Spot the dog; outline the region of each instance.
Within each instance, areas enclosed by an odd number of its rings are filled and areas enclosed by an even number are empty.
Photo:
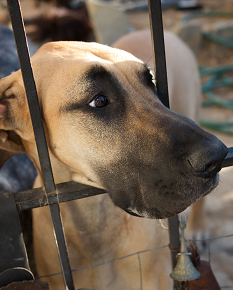
[[[166,59],[167,63],[168,85],[170,108],[179,114],[188,117],[198,124],[202,98],[201,93],[201,83],[197,63],[194,54],[182,40],[175,34],[169,31],[164,31]],[[151,70],[154,76],[154,67],[151,37],[151,33],[149,29],[145,29],[138,31],[132,32],[118,39],[112,46],[129,52],[138,58],[144,61]],[[203,238],[206,227],[204,209],[204,197],[193,204],[188,215],[188,223],[186,235],[192,238],[199,239]],[[199,244],[199,251],[201,248],[201,244]]]
[[[107,194],[64,203],[60,205],[72,269],[91,266],[144,250],[168,244],[167,233],[156,226],[156,219],[174,216],[202,197],[208,194],[217,186],[222,162],[228,151],[225,145],[213,135],[205,131],[188,118],[180,115],[164,107],[158,98],[152,75],[143,61],[122,50],[94,43],[70,42],[56,42],[43,45],[32,58],[32,64],[55,181],[59,183],[72,180],[87,185],[106,189]],[[135,255],[93,268],[73,272],[75,287],[106,290],[129,289],[141,289],[141,282],[144,289],[172,289],[172,280],[168,277],[170,270],[169,251],[166,247],[164,250],[152,251]],[[20,70],[0,81],[0,147],[8,156],[26,151],[38,171],[38,176],[34,186],[43,186],[41,171],[21,74]],[[33,209],[33,221],[35,256],[38,274],[43,275],[60,272],[60,268],[48,208]],[[60,290],[64,287],[61,275],[45,278],[52,290]]]

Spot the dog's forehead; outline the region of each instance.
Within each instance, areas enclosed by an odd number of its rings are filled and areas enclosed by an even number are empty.
[[[138,77],[137,72],[141,70],[145,72],[145,66],[142,61],[139,60],[129,53],[103,45],[95,43],[73,42],[53,42],[42,46],[36,54],[32,58],[32,64],[39,98],[46,102],[47,110],[48,106],[47,101],[50,101],[52,109],[54,109],[54,103],[53,99],[59,97],[60,102],[67,102],[71,94],[68,92],[75,90],[83,91],[87,89],[88,82],[92,82],[96,75],[107,76],[114,75],[114,79],[121,79],[122,74],[123,76],[132,79],[134,74],[136,80]]]
[[[131,54],[116,48],[112,48],[108,46],[95,43],[75,42],[52,42],[46,44],[42,46],[32,59],[33,61],[37,61],[42,62],[45,58],[47,63],[53,62],[57,62],[57,61],[65,63],[74,60],[85,60],[83,59],[94,60],[97,56],[97,58],[114,63],[125,61],[134,61],[141,62],[135,57]]]
[[[112,48],[105,45],[95,43],[73,42],[54,42],[43,45],[39,50],[32,58],[32,64],[37,85],[37,86],[47,90],[47,88],[52,87],[56,90],[61,86],[63,91],[71,83],[86,76],[87,71],[91,71],[92,67],[105,67],[109,71],[114,71],[115,76],[120,71],[127,75],[131,75],[131,76],[141,70],[145,70],[145,66],[142,61],[136,58],[131,54],[121,50]]]

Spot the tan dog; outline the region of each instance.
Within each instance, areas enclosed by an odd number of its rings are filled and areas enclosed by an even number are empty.
[[[156,226],[156,220],[149,220],[129,215],[125,211],[140,217],[165,218],[177,214],[201,197],[209,193],[218,183],[218,173],[228,149],[217,138],[203,130],[190,120],[175,113],[164,107],[157,98],[151,75],[144,63],[127,52],[94,43],[59,42],[44,45],[32,59],[32,64],[56,183],[72,180],[85,184],[105,188],[109,194],[84,199],[61,204],[61,208],[72,269],[94,265],[124,256],[135,252],[168,244],[167,233]],[[145,289],[171,289],[169,249],[162,250],[136,255],[88,270],[74,272],[75,288],[89,288],[99,290],[140,289],[141,280]],[[1,136],[0,149],[16,153],[25,149],[39,171],[38,187],[42,185],[40,168],[21,75],[19,71],[0,81],[0,122]],[[60,269],[48,208],[33,209],[35,255],[38,275],[58,273]],[[47,278],[52,290],[60,290],[64,287],[61,275]],[[188,51],[183,47],[184,54]]]
[[[199,115],[201,104],[201,87],[200,78],[196,61],[192,52],[183,41],[170,31],[164,31],[164,37],[167,67],[168,82],[170,109],[189,118],[198,123]],[[152,54],[151,32],[147,29],[133,32],[122,37],[113,44],[113,47],[119,48],[131,53],[138,58],[144,61],[154,74],[154,66]],[[188,218],[188,232],[185,237],[190,236],[198,239],[203,237],[205,229],[204,200],[203,198],[192,205],[191,211]]]

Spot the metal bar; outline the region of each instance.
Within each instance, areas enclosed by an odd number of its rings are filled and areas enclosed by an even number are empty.
[[[26,36],[19,3],[18,0],[8,0],[8,4],[15,40],[22,73],[25,88],[34,131],[42,173],[44,179],[45,189],[48,198],[48,200],[51,194],[54,199],[56,192],[56,188],[53,177],[49,155],[44,131],[36,88],[31,65],[30,60]],[[66,287],[67,290],[74,290],[73,280],[69,261],[65,238],[61,219],[59,206],[58,203],[49,206],[52,221],[54,229],[54,233],[60,259],[63,276]]]
[[[227,149],[229,150],[229,151],[223,162],[223,163],[222,167],[226,167],[233,166],[233,147],[231,147]]]
[[[29,55],[28,46],[23,23],[20,7],[18,0],[8,0],[8,5],[11,17],[11,19],[15,40],[21,69],[28,102],[30,112],[38,151],[41,167],[43,177],[46,190],[47,193],[53,192],[57,191],[54,183],[48,151],[40,110],[36,87],[33,74]]]
[[[45,188],[37,188],[25,191],[19,192],[14,193],[15,202],[18,211],[21,211],[39,207],[55,204],[57,203],[59,198],[59,203],[93,196],[101,194],[106,193],[106,191],[102,189],[92,187],[88,187],[85,185],[71,181],[69,182],[61,183],[56,185],[57,190],[55,195],[50,195],[50,198],[48,200],[45,192]],[[229,152],[223,162],[223,167],[233,166],[233,147],[229,147]],[[171,250],[177,249],[179,247],[177,243],[175,246],[172,242]],[[177,228],[177,221],[171,219],[171,226],[173,229],[173,221],[176,225]],[[58,194],[58,199],[56,198]]]
[[[150,17],[151,34],[152,40],[153,53],[154,65],[156,73],[156,83],[158,96],[161,101],[165,106],[169,108],[169,99],[167,79],[166,61],[165,56],[165,51],[163,29],[162,17],[161,0],[148,0],[149,13]],[[170,245],[171,249],[175,249],[179,248],[179,235],[178,216],[172,218],[168,219],[169,225]],[[172,262],[173,268],[175,265],[174,255],[172,251]]]
[[[151,34],[152,40],[153,55],[154,65],[156,73],[156,84],[158,96],[161,101],[165,106],[169,108],[169,99],[167,79],[166,61],[165,54],[164,37],[163,32],[162,13],[161,4],[161,0],[148,0],[149,13],[150,19]]]
[[[15,203],[13,192],[8,192],[0,195],[0,211],[1,215],[0,224],[0,232],[1,236],[0,243],[0,273],[8,269],[19,267],[25,268],[29,270],[28,261],[24,243],[19,219],[18,214]],[[7,286],[5,285],[0,285],[1,286]]]
[[[148,0],[148,5],[149,11],[151,32],[153,53],[153,57],[155,70],[156,82],[158,97],[165,106],[169,109],[169,98],[167,78],[166,62],[165,53],[164,37],[163,30],[162,13],[161,4],[161,0]],[[168,219],[169,229],[170,245],[172,264],[173,270],[176,264],[176,257],[177,251],[180,247],[179,230],[178,220],[178,216],[176,216]],[[180,282],[174,280],[174,289],[178,287],[178,286],[182,286]]]
[[[50,200],[46,198],[45,189],[41,187],[42,188],[37,188],[25,191],[20,192],[16,192],[14,195],[16,206],[18,211],[21,211],[39,207],[46,206],[50,204],[57,204],[57,198],[53,198],[53,196],[50,196]],[[106,193],[106,191],[102,189],[92,187],[88,187],[84,185],[71,181],[65,183],[57,184],[57,192],[59,199],[59,203],[64,202],[70,201],[87,197],[89,197],[101,194]]]
[[[169,231],[169,238],[170,242],[169,247],[171,251],[172,267],[174,269],[176,265],[177,262],[176,257],[180,250],[180,243],[179,234],[179,230],[177,232],[177,228],[179,229],[179,224],[178,215],[168,219]]]

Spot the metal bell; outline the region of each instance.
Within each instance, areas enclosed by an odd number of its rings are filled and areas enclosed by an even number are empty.
[[[173,279],[179,281],[183,281],[194,280],[200,277],[200,272],[197,271],[192,262],[189,256],[192,254],[188,252],[185,242],[184,233],[184,229],[186,228],[186,224],[184,220],[179,221],[179,226],[181,230],[181,240],[180,253],[176,256],[178,256],[178,260],[176,266],[173,270],[170,276]]]

